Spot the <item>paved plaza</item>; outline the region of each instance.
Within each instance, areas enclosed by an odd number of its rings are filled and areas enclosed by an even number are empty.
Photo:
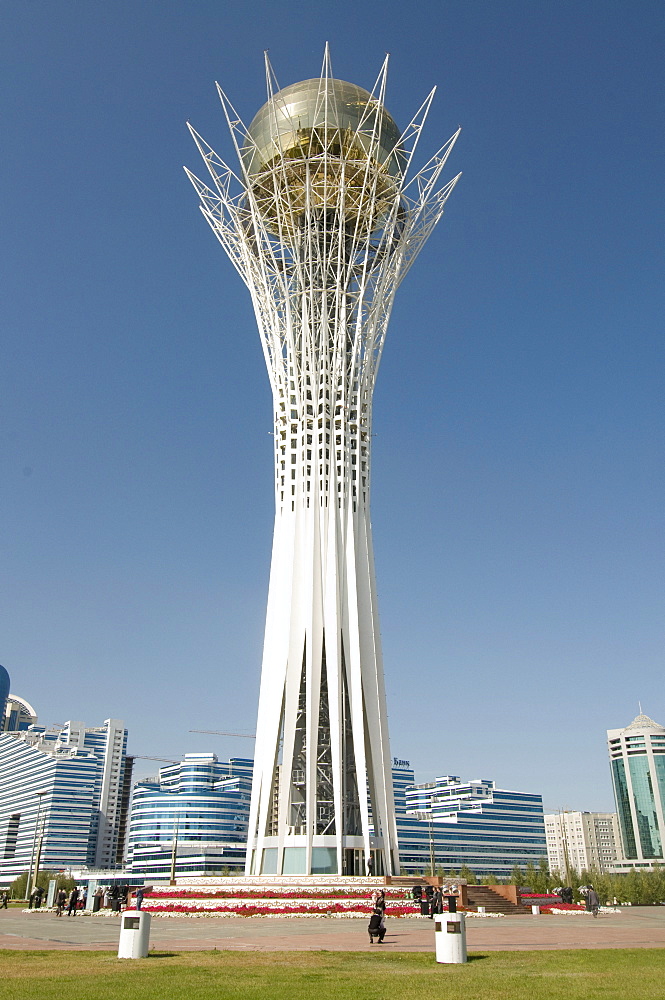
[[[225,918],[153,917],[151,933],[151,948],[158,951],[234,950],[257,951],[308,951],[312,950],[357,951],[369,947],[365,919],[263,918]],[[602,914],[595,920],[590,916],[524,916],[496,918],[470,918],[467,922],[467,943],[470,951],[536,950],[665,947],[665,907],[634,907],[622,909],[620,913]],[[25,914],[18,910],[0,910],[0,949],[117,950],[119,932],[119,917],[57,917],[53,913]],[[434,924],[428,920],[392,919],[388,915],[386,938],[383,947],[405,952],[428,952],[434,949]]]

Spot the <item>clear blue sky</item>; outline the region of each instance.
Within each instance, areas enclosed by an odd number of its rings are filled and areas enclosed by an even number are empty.
[[[281,86],[317,75],[328,39],[336,76],[370,88],[386,51],[392,53],[387,107],[404,126],[433,84],[439,87],[423,148],[430,153],[462,123],[464,129],[447,173],[464,172],[442,222],[398,293],[375,397],[372,511],[393,753],[410,760],[423,781],[441,773],[494,778],[503,786],[542,793],[547,807],[611,808],[604,730],[629,723],[639,708],[665,723],[664,653],[663,182],[663,2],[581,0],[242,4],[189,0],[4,1],[0,37],[2,92],[2,270],[0,398],[0,659],[12,676],[13,690],[35,704],[42,721],[126,719],[134,753],[168,757],[211,748],[224,757],[252,751],[249,741],[192,736],[190,728],[254,731],[273,518],[270,391],[248,294],[203,220],[181,166],[200,167],[184,123],[188,118],[222,155],[232,156],[213,82],[218,78],[247,122],[265,99],[262,49],[268,48]]]

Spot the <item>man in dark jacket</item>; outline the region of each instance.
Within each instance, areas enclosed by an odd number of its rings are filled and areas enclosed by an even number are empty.
[[[374,944],[374,937],[378,937],[378,943],[382,943],[386,932],[384,917],[384,911],[377,907],[372,914],[368,926],[368,931],[370,940],[370,944]]]
[[[597,893],[592,885],[588,885],[587,902],[588,909],[592,912],[594,917],[598,916],[600,901]]]
[[[76,915],[77,908],[79,896],[79,891],[77,887],[74,887],[71,891],[69,898],[68,911],[67,916]]]

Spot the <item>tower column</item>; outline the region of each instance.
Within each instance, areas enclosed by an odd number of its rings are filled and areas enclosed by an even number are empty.
[[[277,90],[267,62],[268,100],[246,128],[222,91],[220,96],[240,162],[238,177],[191,128],[214,184],[211,189],[187,171],[201,199],[201,209],[249,289],[261,335],[273,396],[274,411],[276,512],[260,692],[246,872],[250,874],[337,874],[392,873],[399,867],[382,657],[369,514],[371,413],[374,385],[396,288],[443,212],[443,207],[458,178],[440,186],[439,177],[458,133],[409,181],[406,177],[434,92],[402,133],[385,108],[386,60],[372,92],[333,78],[327,48],[320,77]]]

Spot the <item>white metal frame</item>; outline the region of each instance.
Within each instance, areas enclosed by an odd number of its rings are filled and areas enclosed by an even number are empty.
[[[307,205],[314,206],[323,182],[326,194],[325,212],[308,208],[296,218],[291,198],[291,164],[278,156],[257,184],[244,168],[253,140],[222,89],[217,88],[241,168],[237,174],[189,127],[214,184],[211,188],[186,171],[200,198],[202,212],[248,288],[252,298],[273,393],[276,513],[259,705],[246,872],[272,874],[317,872],[324,847],[339,874],[357,874],[345,852],[353,849],[366,865],[373,855],[376,874],[399,871],[382,660],[369,515],[372,394],[396,289],[444,211],[444,205],[460,176],[440,184],[441,172],[460,130],[409,180],[408,173],[435,91],[431,92],[404,132],[396,148],[406,169],[390,177],[376,161],[387,75],[386,58],[355,136],[361,136],[367,156],[359,166],[357,153],[331,152],[324,135],[323,149],[300,163]],[[334,82],[327,46],[317,96],[326,110],[324,132],[334,119]],[[272,68],[266,56],[267,99],[284,115]],[[266,190],[275,192],[267,211]]]

